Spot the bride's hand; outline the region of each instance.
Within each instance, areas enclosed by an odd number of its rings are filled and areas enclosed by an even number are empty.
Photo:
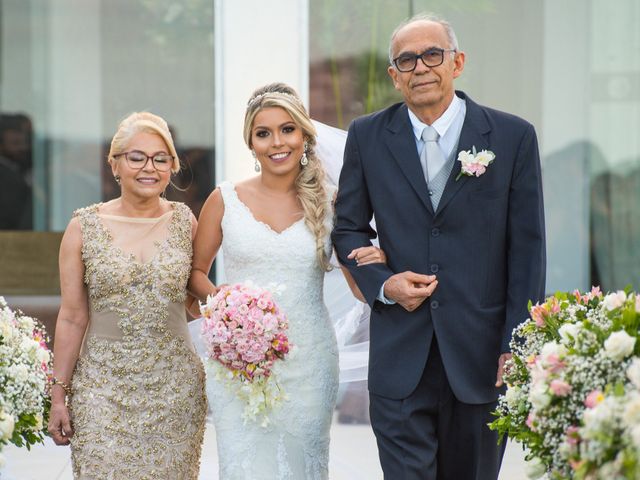
[[[382,249],[378,247],[374,246],[369,246],[365,247],[360,247],[355,249],[351,251],[347,258],[351,259],[355,259],[358,266],[360,266],[377,263],[382,263],[386,264],[386,255]]]

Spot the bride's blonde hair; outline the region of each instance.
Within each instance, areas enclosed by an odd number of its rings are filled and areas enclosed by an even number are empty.
[[[244,124],[244,140],[248,147],[252,149],[251,134],[255,117],[262,109],[270,107],[278,107],[284,109],[301,129],[307,145],[306,154],[309,163],[301,168],[295,182],[296,191],[303,208],[305,223],[314,235],[316,243],[316,256],[321,267],[326,271],[332,270],[325,246],[325,238],[329,234],[327,222],[329,204],[325,183],[325,171],[315,152],[316,138],[316,130],[302,102],[294,89],[283,83],[273,83],[264,86],[254,91],[247,105]]]

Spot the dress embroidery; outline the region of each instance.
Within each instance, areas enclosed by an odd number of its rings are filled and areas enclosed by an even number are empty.
[[[179,311],[186,297],[186,284],[189,277],[192,255],[190,210],[183,204],[173,203],[174,210],[168,226],[168,238],[156,244],[157,254],[147,263],[142,263],[113,245],[113,239],[98,215],[98,204],[74,212],[79,219],[83,238],[82,255],[91,313],[102,320],[115,318],[122,338],[112,339],[88,334],[72,380],[73,395],[71,409],[75,432],[71,441],[74,478],[79,479],[197,479],[205,422],[204,369],[199,359],[184,338],[174,333],[169,327],[170,322],[184,322],[184,317],[174,318],[170,312]]]

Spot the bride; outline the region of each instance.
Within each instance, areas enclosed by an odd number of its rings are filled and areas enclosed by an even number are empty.
[[[245,116],[244,138],[255,159],[255,170],[261,174],[235,185],[225,181],[211,193],[202,210],[194,246],[193,266],[188,289],[201,300],[218,290],[206,277],[219,248],[223,249],[226,280],[230,283],[252,282],[263,287],[273,284],[285,285],[284,293],[275,298],[289,319],[289,340],[297,349],[295,354],[274,368],[278,384],[289,397],[271,410],[269,425],[243,420],[244,403],[210,371],[207,389],[216,429],[221,480],[284,479],[324,479],[328,478],[329,433],[338,387],[338,352],[335,334],[323,298],[323,279],[330,266],[333,192],[326,186],[324,170],[315,152],[316,130],[294,89],[276,82],[255,91],[248,103]],[[360,265],[385,261],[384,253],[375,247],[355,248],[350,254]],[[351,279],[346,278],[356,296],[362,296]],[[225,367],[215,364],[210,368],[220,371]]]

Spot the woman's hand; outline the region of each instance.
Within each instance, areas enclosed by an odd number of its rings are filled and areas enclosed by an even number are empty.
[[[74,433],[73,429],[71,425],[70,417],[68,408],[63,401],[52,402],[50,411],[48,427],[48,431],[56,445],[68,445]]]
[[[386,264],[386,255],[382,249],[378,247],[374,246],[366,246],[357,248],[351,251],[347,258],[356,260],[357,266],[360,266],[377,263],[381,263]]]

